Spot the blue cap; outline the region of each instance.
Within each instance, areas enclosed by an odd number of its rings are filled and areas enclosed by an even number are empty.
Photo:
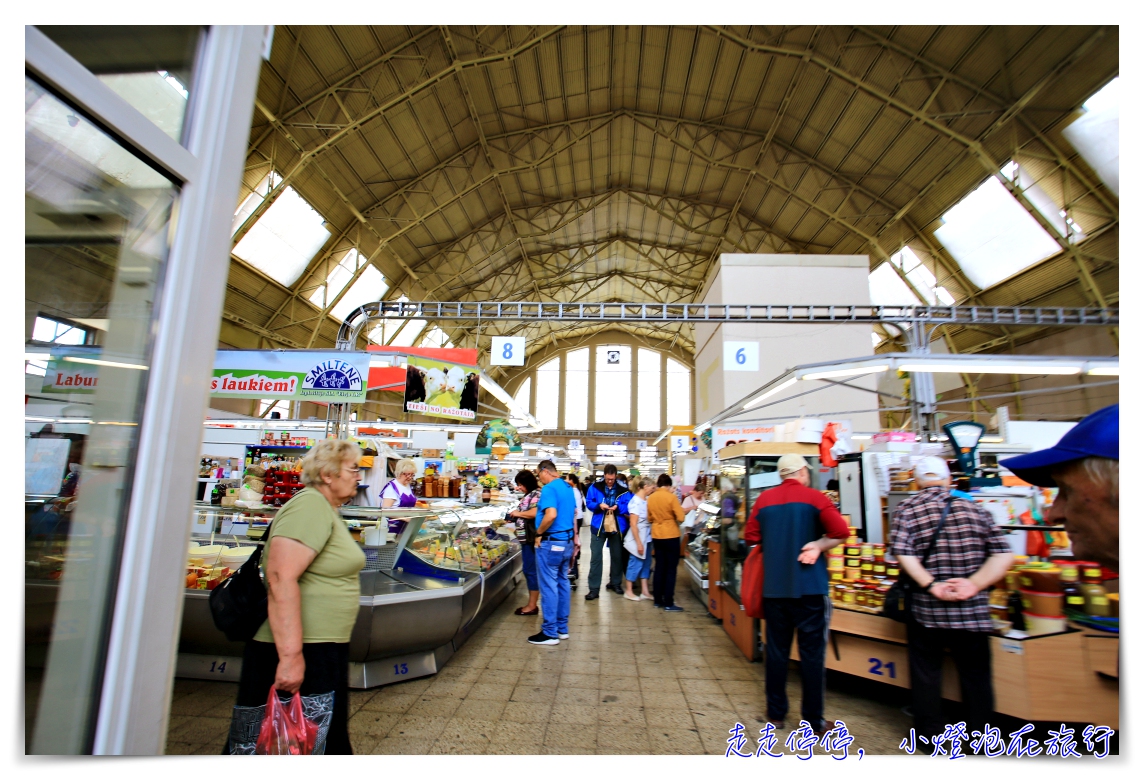
[[[1050,474],[1054,469],[1067,462],[1093,456],[1119,460],[1119,405],[1115,404],[1093,413],[1083,419],[1063,436],[1054,447],[1002,460],[1000,464],[1031,484],[1044,487],[1057,487]]]

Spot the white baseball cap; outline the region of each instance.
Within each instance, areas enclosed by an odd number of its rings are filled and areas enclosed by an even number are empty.
[[[792,475],[804,468],[808,468],[808,464],[803,456],[796,454],[787,454],[780,457],[778,461],[778,469],[779,475],[783,477]]]
[[[914,468],[915,477],[934,479],[942,479],[950,477],[950,471],[948,465],[944,459],[934,456],[926,456],[919,459]]]

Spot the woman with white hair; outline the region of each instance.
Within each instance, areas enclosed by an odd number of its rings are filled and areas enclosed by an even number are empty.
[[[390,481],[383,489],[380,495],[382,508],[413,508],[416,504],[416,497],[411,486],[416,474],[416,465],[411,459],[402,459],[397,462],[394,469],[395,479]]]
[[[333,695],[332,714],[325,750],[326,754],[352,754],[348,732],[348,652],[350,636],[358,613],[360,594],[359,573],[366,563],[364,553],[352,538],[337,509],[355,496],[357,488],[361,450],[354,442],[328,438],[319,442],[303,460],[301,479],[305,487],[281,508],[272,522],[266,542],[265,577],[268,594],[268,619],[245,647],[236,707],[252,707],[265,704],[272,686],[281,694],[299,692],[304,696]]]

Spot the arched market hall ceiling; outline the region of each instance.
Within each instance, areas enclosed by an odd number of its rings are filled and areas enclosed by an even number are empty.
[[[1118,302],[1118,197],[1062,134],[1086,100],[1119,74],[1118,28],[1089,26],[957,27],[340,27],[277,27],[270,59],[262,69],[241,198],[248,208],[236,220],[236,246],[282,193],[293,190],[323,217],[330,237],[287,287],[232,255],[221,339],[236,341],[236,329],[259,346],[307,347],[333,345],[339,321],[329,314],[371,265],[385,277],[387,299],[676,302],[697,300],[708,271],[721,252],[869,254],[872,270],[884,264],[915,291],[918,279],[888,259],[907,245],[955,302],[985,305],[1102,306]],[[942,215],[990,177],[1002,184],[1057,245],[1046,259],[982,290],[935,235]],[[483,323],[481,334],[527,334],[531,352],[558,340],[567,346],[610,325]],[[962,352],[1004,349],[1040,335],[1036,328],[957,327],[946,333],[950,347]],[[652,344],[693,348],[691,326],[622,327]],[[474,346],[474,327],[445,321],[441,327],[456,346]],[[749,290],[738,303],[785,303],[781,291]],[[1056,206],[1070,227],[1053,229]],[[999,173],[1011,160],[1022,175]]]

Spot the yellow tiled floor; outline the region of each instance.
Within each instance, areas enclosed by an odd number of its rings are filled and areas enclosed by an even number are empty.
[[[721,628],[691,594],[681,566],[675,598],[686,612],[665,614],[649,601],[633,602],[604,590],[596,601],[585,602],[588,550],[585,544],[579,589],[573,592],[569,639],[553,647],[528,645],[526,638],[539,630],[540,619],[512,614],[528,597],[523,587],[516,589],[437,675],[371,690],[351,692],[349,729],[356,754],[725,754],[729,729],[741,722],[748,737],[756,737],[764,722],[764,665],[746,661]],[[224,745],[237,685],[176,679],[167,749],[172,754],[218,754]],[[844,720],[858,747],[871,754],[892,754],[911,725],[896,696],[854,694],[827,684],[826,718]],[[788,681],[791,714],[800,711],[800,688],[797,670],[792,668]],[[779,732],[779,749],[790,731]],[[743,751],[756,747],[750,738]]]

